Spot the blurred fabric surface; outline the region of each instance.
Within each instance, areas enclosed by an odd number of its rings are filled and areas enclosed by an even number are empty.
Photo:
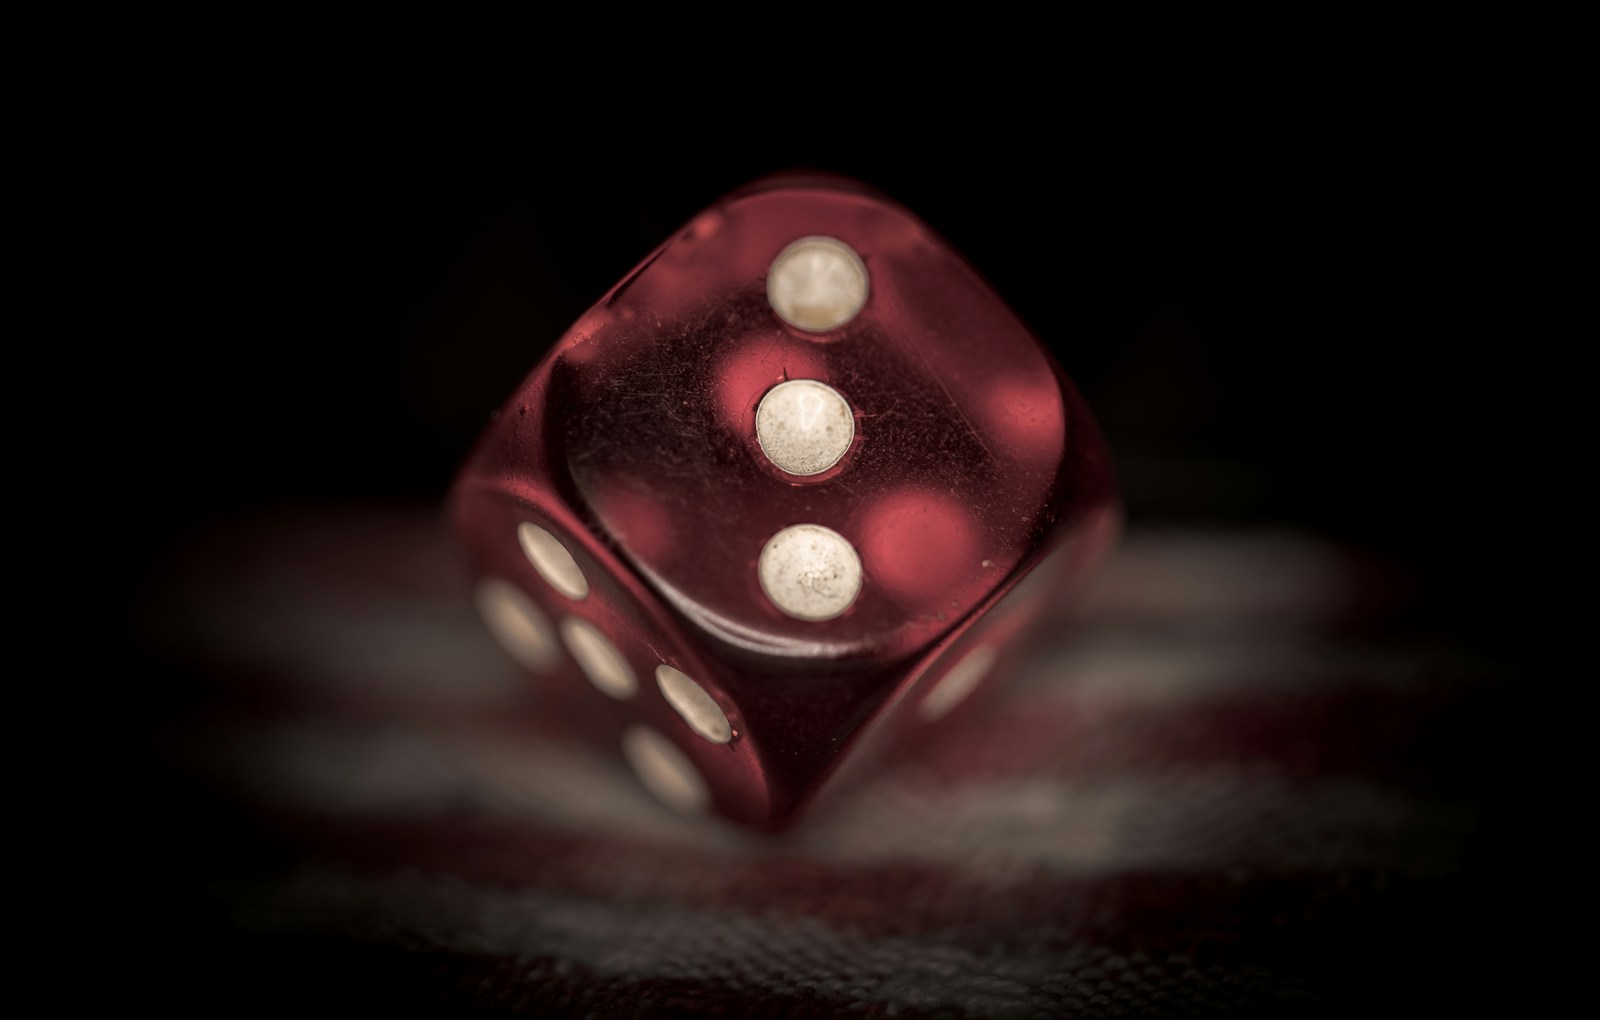
[[[160,993],[172,1007],[226,1001],[226,1012],[348,1008],[365,1014],[1010,1016],[1307,1014],[1382,1001],[1419,1004],[1470,997],[1463,976],[1505,938],[1493,761],[1481,744],[1504,700],[1504,678],[1414,616],[1409,577],[1382,561],[1290,529],[1134,529],[1084,598],[1060,607],[1022,670],[945,741],[905,756],[779,838],[676,817],[654,802],[613,754],[570,740],[537,684],[512,666],[477,620],[435,509],[372,505],[222,518],[184,543],[137,599],[133,624],[142,659],[172,698],[145,739],[162,773],[139,812],[153,849],[142,882],[152,912],[144,947],[184,973]]]

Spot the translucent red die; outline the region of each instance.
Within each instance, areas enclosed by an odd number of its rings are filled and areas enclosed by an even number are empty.
[[[828,177],[763,181],[719,201],[661,246],[577,322],[523,382],[476,447],[454,487],[449,507],[488,627],[595,738],[620,751],[647,786],[671,806],[769,828],[783,826],[851,759],[867,760],[952,717],[971,692],[996,674],[1037,610],[1112,543],[1117,515],[1108,457],[1090,414],[1047,350],[963,260],[906,209],[856,183]]]

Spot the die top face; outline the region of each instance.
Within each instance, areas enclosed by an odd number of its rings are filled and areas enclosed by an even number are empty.
[[[742,661],[893,660],[929,646],[993,592],[1072,509],[1068,501],[1105,490],[1099,477],[1075,498],[1063,480],[1096,444],[1073,434],[1080,424],[1071,390],[1030,332],[963,260],[905,209],[847,184],[785,182],[735,196],[697,217],[577,322],[512,401],[533,411],[514,427],[534,432],[513,446],[537,453],[551,483],[668,604]]]

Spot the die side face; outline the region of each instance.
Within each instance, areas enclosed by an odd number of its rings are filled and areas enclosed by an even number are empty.
[[[489,629],[513,660],[534,677],[544,709],[558,715],[575,736],[624,755],[652,792],[679,811],[699,813],[713,806],[725,816],[753,825],[770,827],[786,817],[782,799],[788,787],[769,778],[740,706],[730,699],[713,665],[611,546],[562,500],[549,476],[527,471],[480,473],[472,468],[459,480],[450,505],[451,522],[464,550],[478,608]],[[561,555],[537,555],[541,545],[523,540],[532,528],[560,547]]]
[[[544,620],[527,623],[492,594],[485,619],[521,664],[558,673],[569,658],[625,730],[624,753],[657,794],[684,810],[708,807],[756,825],[782,823],[886,706],[929,725],[945,717],[987,674],[999,652],[972,646],[986,608],[1044,554],[1112,504],[1105,452],[1078,398],[1030,333],[960,258],[904,209],[848,185],[795,183],[744,193],[704,212],[580,320],[513,397],[459,480],[452,510],[475,576],[524,591]],[[901,711],[915,682],[929,707]]]

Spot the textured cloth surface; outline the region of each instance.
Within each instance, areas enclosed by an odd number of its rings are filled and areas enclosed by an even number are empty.
[[[137,603],[132,630],[167,699],[149,735],[161,771],[152,801],[148,884],[157,1002],[227,1013],[315,1008],[410,1014],[891,1016],[1298,1015],[1369,1005],[1471,1000],[1475,966],[1502,937],[1484,746],[1503,686],[1491,670],[1411,619],[1405,579],[1381,564],[1291,532],[1133,531],[1082,600],[1060,609],[1020,670],[936,744],[899,757],[779,838],[671,815],[636,784],[619,755],[574,741],[538,686],[506,660],[479,623],[435,515],[340,510],[221,525],[180,552]]]

